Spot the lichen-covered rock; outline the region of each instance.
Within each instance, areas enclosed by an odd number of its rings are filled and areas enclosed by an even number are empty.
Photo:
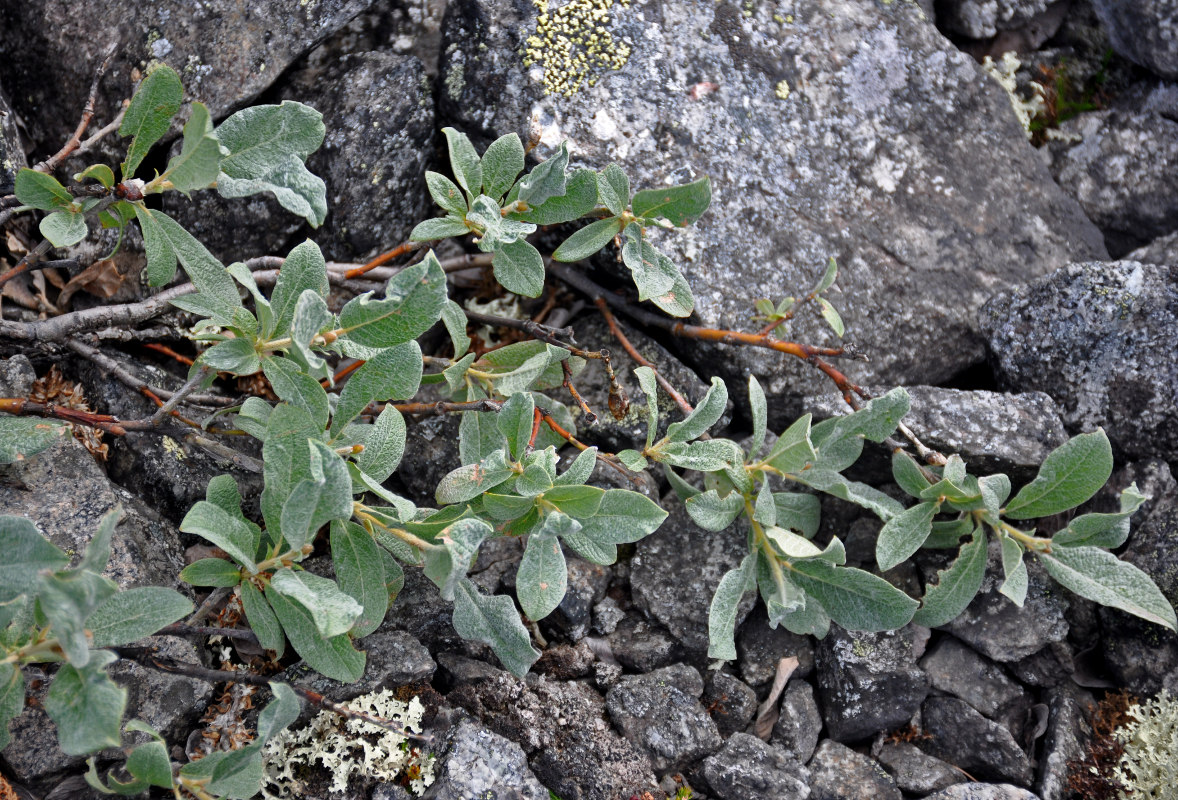
[[[1087,756],[1093,732],[1089,721],[1095,709],[1095,700],[1090,693],[1073,684],[1064,684],[1047,693],[1046,701],[1050,711],[1048,725],[1043,745],[1043,753],[1039,761],[1035,789],[1041,800],[1063,800],[1070,795],[1069,784],[1070,762],[1079,762]]]
[[[779,746],[795,758],[804,763],[808,761],[817,747],[823,723],[811,684],[803,680],[791,680],[781,698],[778,718],[771,735],[770,742]]]
[[[804,800],[811,795],[807,785],[810,775],[805,766],[779,749],[747,734],[737,733],[729,737],[722,749],[704,760],[704,774],[712,793],[721,800],[762,800],[769,797],[778,800]]]
[[[736,732],[743,731],[752,719],[758,707],[756,693],[744,682],[725,672],[717,670],[711,673],[702,700],[715,722],[722,737],[726,738]]]
[[[291,63],[367,7],[373,0],[325,0],[295,5],[270,0],[242,5],[234,0],[212,0],[203,3],[105,0],[80,6],[67,0],[36,0],[0,8],[0,49],[8,55],[0,76],[31,130],[39,150],[53,152],[64,143],[77,125],[94,73],[108,47],[116,47],[96,104],[95,126],[108,122],[117,113],[119,101],[132,93],[131,71],[159,61],[168,64],[181,74],[187,98],[204,102],[217,119],[257,98]],[[62,54],[48,59],[46,53]]]
[[[811,773],[811,800],[901,800],[901,792],[889,774],[873,759],[855,751],[838,742],[827,739],[821,743],[808,765]]]
[[[483,800],[489,796],[500,800],[548,800],[548,792],[539,782],[529,768],[520,746],[494,733],[478,723],[468,719],[460,722],[447,734],[442,751],[438,756],[434,766],[436,779],[423,796],[423,800]]]
[[[634,743],[647,754],[657,774],[683,768],[716,751],[723,744],[717,728],[699,701],[704,689],[703,682],[698,672],[690,666],[678,664],[643,675],[623,677],[607,694],[606,704],[611,719],[627,741]]]
[[[0,396],[7,397],[28,397],[36,378],[36,373],[28,357],[21,353],[10,358],[0,360]]]
[[[994,784],[975,782],[957,784],[925,798],[925,800],[1041,800],[1036,795],[1029,791],[1009,784]]]
[[[614,160],[626,167],[635,188],[662,186],[709,174],[713,184],[712,208],[694,229],[659,241],[693,286],[699,320],[712,327],[749,328],[754,298],[796,295],[813,284],[830,256],[839,258],[841,293],[833,298],[853,336],[872,361],[855,366],[857,380],[890,384],[941,381],[982,358],[982,344],[972,314],[996,289],[1017,284],[1080,255],[1105,251],[1096,230],[1051,182],[1016,121],[1002,88],[947,42],[913,3],[883,4],[822,0],[786,16],[772,7],[686,0],[614,9],[610,23],[613,38],[629,45],[629,60],[621,70],[595,73],[596,82],[572,96],[542,96],[546,74],[540,62],[526,69],[519,53],[534,29],[535,8],[524,0],[464,0],[450,4],[445,21],[439,111],[443,122],[489,137],[527,129],[535,116],[543,133],[538,154],[546,156],[567,137],[579,164],[600,169]],[[823,375],[756,348],[716,350],[692,343],[688,364],[741,385],[750,369],[763,378],[775,427],[797,410],[797,398],[826,387]],[[791,338],[818,342],[831,338],[817,314],[808,313],[791,322]],[[540,52],[549,71],[560,71],[555,53]]]
[[[1162,266],[1123,261],[1078,263],[1069,265],[1015,293],[1000,294],[984,307],[980,315],[1000,383],[1017,391],[1042,390],[1053,397],[1070,429],[1088,431],[1102,425],[1117,449],[1129,456],[1156,456],[1168,460],[1178,448],[1178,416],[1173,413],[1172,387],[1178,384],[1178,349],[1157,345],[1178,339],[1178,265]]]
[[[1077,139],[1073,145],[1065,138],[1053,146],[1052,172],[1061,187],[1078,200],[1091,220],[1102,230],[1110,254],[1116,258],[1178,228],[1178,86],[1170,84],[1157,87],[1138,103],[1123,101],[1113,109],[1078,116],[1060,126],[1061,133]],[[1178,21],[1173,29],[1178,36]]]
[[[1006,728],[987,719],[961,699],[947,697],[930,697],[922,706],[922,725],[929,738],[917,740],[918,746],[935,756],[964,770],[970,775],[979,779],[1009,782],[1022,786],[1030,786],[1033,776],[1031,764],[1026,754]]]
[[[978,39],[993,37],[1001,30],[1013,29],[1025,24],[1048,7],[1052,0],[949,0],[938,4],[936,22],[942,29],[961,36]]]
[[[13,192],[16,173],[22,168],[28,166],[14,115],[2,86],[0,88],[0,197]]]
[[[1149,243],[1133,251],[1127,256],[1126,260],[1152,264],[1169,265],[1178,264],[1178,229],[1169,234],[1158,237]]]
[[[1171,0],[1094,0],[1093,6],[1107,28],[1112,45],[1117,53],[1165,78],[1178,80],[1178,4]]]
[[[910,742],[885,742],[879,747],[878,752],[873,751],[877,759],[892,776],[897,786],[903,791],[923,795],[943,789],[966,780],[965,776],[943,761],[925,753]]]
[[[836,741],[853,742],[905,725],[919,709],[928,692],[928,678],[916,664],[915,633],[912,627],[881,633],[847,631],[832,623],[829,635],[819,642],[816,652],[816,670],[819,696],[828,735]]]
[[[1008,677],[1001,668],[952,637],[944,637],[921,659],[920,666],[926,673],[933,688],[956,696],[964,700],[987,717],[992,717],[1003,708],[1019,702],[1025,695],[1024,690]]]
[[[694,524],[681,504],[675,501],[668,518],[658,531],[639,542],[632,562],[630,579],[635,605],[651,618],[665,626],[689,654],[704,658],[708,648],[708,618],[711,599],[723,575],[738,566],[747,551],[746,534],[734,527],[721,532],[707,532]],[[750,591],[742,600],[737,616],[738,625],[753,607],[756,598]]]
[[[762,605],[757,605],[737,632],[738,666],[742,679],[751,686],[758,689],[765,687],[772,681],[777,671],[777,665],[782,658],[796,657],[799,664],[792,675],[801,678],[808,677],[814,670],[814,643],[812,638],[792,633],[781,625],[770,629],[767,616]]]

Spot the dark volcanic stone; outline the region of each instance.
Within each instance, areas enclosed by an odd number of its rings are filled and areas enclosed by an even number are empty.
[[[631,614],[625,617],[607,637],[614,656],[621,665],[629,669],[644,673],[669,664],[679,655],[680,649],[675,641],[662,626],[649,622]]]
[[[1173,0],[1094,0],[1093,5],[1108,31],[1113,48],[1121,55],[1168,79],[1178,79],[1178,7]]]
[[[678,664],[643,675],[623,677],[607,694],[606,704],[612,721],[626,739],[645,751],[657,773],[683,768],[719,749],[722,743],[717,727],[698,700],[703,694],[703,682],[695,668]]]
[[[1029,791],[1009,784],[999,784],[977,783],[972,782],[957,784],[927,797],[925,800],[1040,800],[1036,795]]]
[[[16,173],[27,164],[15,117],[2,87],[0,87],[0,197],[13,192]]]
[[[941,29],[956,35],[977,39],[993,38],[1000,30],[1016,29],[1025,24],[1049,6],[1052,0],[964,0],[943,0],[937,4],[937,24]]]
[[[356,643],[357,648],[366,652],[365,673],[356,683],[343,683],[324,677],[302,662],[287,669],[283,679],[313,690],[336,702],[342,702],[355,697],[388,688],[395,688],[411,684],[426,683],[432,678],[437,665],[427,649],[410,634],[383,626]],[[305,708],[303,713],[309,717],[317,713],[315,708]]]
[[[707,758],[704,763],[704,775],[714,795],[722,800],[762,800],[769,797],[778,800],[804,800],[811,795],[807,784],[810,776],[808,771],[800,762],[751,735],[737,732],[731,736],[720,751]]]
[[[1092,729],[1089,721],[1095,708],[1095,698],[1088,692],[1068,682],[1047,693],[1046,701],[1050,710],[1047,732],[1043,745],[1043,753],[1039,760],[1035,789],[1041,800],[1065,800],[1069,795],[1069,762],[1080,761],[1088,755],[1088,746],[1092,737]]]
[[[752,719],[758,707],[756,693],[746,684],[735,677],[723,671],[715,671],[710,674],[702,701],[716,723],[721,736],[726,738],[736,732],[743,731]]]
[[[914,661],[914,631],[911,627],[884,633],[850,632],[833,623],[828,636],[819,642],[816,652],[816,667],[818,690],[828,735],[837,741],[854,742],[906,724],[917,711],[928,692],[928,678]]]
[[[873,759],[857,752],[837,742],[827,739],[822,742],[808,765],[811,772],[811,800],[901,800],[902,795],[890,775]]]
[[[794,657],[798,659],[798,665],[793,674],[797,677],[807,677],[812,673],[814,666],[814,644],[812,638],[792,633],[780,625],[775,629],[769,627],[767,614],[759,603],[737,632],[738,667],[744,681],[755,688],[760,688],[770,684],[776,674],[778,661],[783,658]]]
[[[441,754],[437,758],[434,768],[436,779],[423,796],[423,800],[480,800],[487,797],[494,797],[498,800],[548,800],[548,793],[529,768],[520,747],[471,720],[462,720],[447,734]]]
[[[1000,294],[981,311],[982,326],[988,336],[999,380],[1012,389],[1045,391],[1055,399],[1070,429],[1088,431],[1103,426],[1116,447],[1128,456],[1156,456],[1168,460],[1178,448],[1178,415],[1174,415],[1171,387],[1178,384],[1178,350],[1156,344],[1178,339],[1178,266],[1155,266],[1123,261],[1071,264],[1013,294]]]
[[[555,634],[569,641],[578,641],[588,633],[591,622],[594,605],[603,599],[610,579],[610,573],[608,568],[566,553],[568,587],[565,595],[556,610],[542,621],[541,626],[549,635]]]
[[[1010,782],[1023,786],[1029,786],[1033,776],[1031,765],[1026,754],[1004,727],[987,719],[963,701],[956,698],[944,697],[930,697],[922,706],[922,722],[925,732],[931,738],[919,740],[918,747],[980,779]]]
[[[896,384],[942,381],[982,358],[983,346],[972,314],[992,293],[1067,262],[1105,252],[1098,232],[1052,183],[1017,122],[1001,87],[943,37],[915,3],[883,4],[820,0],[788,18],[767,6],[683,0],[611,13],[612,36],[634,43],[624,68],[596,75],[596,83],[569,97],[543,94],[543,68],[524,68],[521,54],[536,14],[526,0],[464,0],[450,4],[444,23],[439,114],[442,122],[491,138],[514,130],[525,136],[534,116],[543,132],[537,155],[547,156],[567,137],[578,162],[598,169],[615,160],[626,169],[635,188],[662,186],[709,174],[715,187],[711,210],[689,234],[660,236],[659,244],[683,270],[693,289],[701,325],[741,329],[749,324],[753,297],[781,298],[811,285],[829,257],[836,256],[841,270],[836,305],[870,362],[856,366],[857,381]],[[729,378],[734,393],[750,370],[763,377],[774,428],[796,412],[799,398],[826,388],[818,372],[755,348],[719,351],[692,344],[689,366]],[[816,315],[802,314],[791,323],[791,338],[823,342],[830,335]]]
[[[892,776],[899,788],[904,791],[923,795],[943,789],[966,780],[962,774],[943,761],[925,753],[910,742],[886,742],[880,747],[876,757]]]
[[[817,746],[822,728],[822,717],[818,708],[813,687],[808,682],[801,680],[791,680],[781,698],[779,717],[773,729],[770,741],[800,761],[805,762],[809,760]]]
[[[933,688],[952,694],[964,700],[984,715],[992,718],[1000,709],[1018,702],[1026,693],[1003,672],[1001,668],[952,637],[944,637],[920,660],[920,665],[925,671]]]

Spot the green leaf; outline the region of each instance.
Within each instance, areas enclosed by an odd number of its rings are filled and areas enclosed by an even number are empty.
[[[812,294],[816,295],[820,294],[830,288],[834,283],[837,277],[838,271],[837,263],[834,257],[831,257],[828,262],[823,275],[812,291]]]
[[[1147,574],[1132,564],[1120,560],[1101,548],[1080,546],[1055,548],[1050,554],[1038,551],[1037,555],[1051,577],[1063,586],[1079,595],[1102,605],[1119,609],[1140,618],[1176,631],[1178,626],[1174,611],[1165,597]]]
[[[748,391],[752,424],[752,433],[749,446],[749,457],[754,459],[763,447],[767,430],[767,404],[764,392],[760,384],[754,376],[750,374],[748,384]]]
[[[596,221],[578,230],[557,248],[552,257],[555,261],[568,262],[575,262],[589,257],[610,243],[622,230],[622,223],[617,218],[611,218]]]
[[[340,394],[340,400],[331,425],[332,436],[336,436],[372,402],[383,402],[391,400],[405,400],[414,396],[420,387],[423,370],[423,362],[420,347],[414,339],[394,346],[382,351],[374,358],[367,361],[349,377]]]
[[[816,297],[815,299],[819,306],[823,318],[837,336],[841,338],[845,331],[843,322],[837,311],[829,301],[822,297]]]
[[[645,300],[670,292],[674,287],[678,270],[647,241],[638,223],[631,223],[625,227],[625,240],[622,247],[622,258],[631,273],[634,282],[639,291],[639,300]]]
[[[200,362],[218,371],[225,371],[241,376],[256,374],[262,368],[261,360],[255,348],[253,341],[243,338],[235,338],[223,341],[206,350],[200,357]]]
[[[499,485],[514,475],[512,468],[507,464],[502,449],[493,453],[478,463],[465,465],[447,474],[438,485],[435,495],[437,502],[442,505],[465,502]]]
[[[305,410],[310,416],[315,427],[326,428],[329,410],[329,401],[325,390],[316,380],[308,375],[289,359],[278,357],[268,357],[262,363],[262,369],[275,393],[280,399]]]
[[[807,538],[813,538],[819,528],[821,512],[821,505],[819,500],[816,496],[808,494],[775,492],[773,498],[776,509],[776,517],[778,526],[798,531]]]
[[[610,164],[597,175],[598,195],[603,205],[615,216],[621,215],[630,203],[630,189],[629,180],[623,169],[616,164]]]
[[[120,136],[133,136],[126,159],[122,164],[121,171],[124,180],[132,178],[150,149],[168,130],[172,118],[179,110],[183,96],[183,88],[178,74],[170,67],[159,63],[143,80],[133,96],[119,129]]]
[[[940,504],[936,502],[923,502],[904,511],[888,520],[881,530],[876,543],[876,559],[880,569],[886,571],[911,557],[924,543],[931,531],[932,522],[939,509]]]
[[[14,192],[19,203],[39,210],[52,211],[68,207],[73,203],[73,195],[53,176],[27,168],[21,168],[15,178]]]
[[[904,626],[912,619],[918,603],[883,579],[858,569],[834,566],[823,560],[806,560],[793,563],[790,578],[807,594],[817,599],[832,619],[847,630],[877,631],[893,630]]]
[[[259,716],[257,727],[258,740],[264,743],[296,721],[301,709],[301,703],[295,691],[287,684],[276,681],[270,681],[269,687],[273,695],[273,700],[264,708]]]
[[[431,196],[438,205],[448,212],[460,218],[464,218],[468,209],[468,205],[458,186],[441,174],[426,170],[425,175],[428,190]]]
[[[203,558],[185,567],[179,574],[179,579],[194,586],[209,587],[233,587],[240,583],[242,577],[238,567],[230,562],[219,558]]]
[[[1028,587],[1028,573],[1023,558],[1024,549],[1009,536],[1000,535],[1002,561],[1005,579],[998,591],[1013,601],[1017,606],[1022,607],[1025,599]]]
[[[788,630],[798,635],[808,635],[817,638],[824,638],[829,631],[831,619],[822,606],[817,602],[810,600],[800,608],[782,614],[779,621]]]
[[[381,348],[394,346],[415,339],[439,321],[446,300],[446,277],[431,250],[422,262],[406,268],[392,277],[387,285],[384,299],[374,300],[369,292],[349,301],[342,310],[339,324],[346,330],[348,338],[364,346]]]
[[[838,441],[850,437],[862,437],[875,442],[880,442],[894,433],[903,416],[909,411],[910,400],[906,391],[902,387],[893,389],[884,395],[868,401],[863,408],[850,414],[827,420],[814,427],[813,440],[821,452],[823,446],[829,446]]]
[[[491,144],[484,153],[480,163],[482,174],[482,185],[484,193],[497,200],[506,194],[525,167],[525,152],[518,134],[513,132],[501,137]]]
[[[511,494],[503,494],[487,492],[482,494],[483,510],[487,516],[497,521],[505,521],[517,519],[531,511],[535,506],[535,498]]]
[[[537,297],[543,292],[545,273],[543,259],[537,249],[527,241],[516,241],[505,244],[495,251],[492,263],[495,279],[507,290],[524,297]]]
[[[985,574],[987,559],[986,537],[976,528],[971,540],[962,546],[956,559],[948,569],[939,571],[936,585],[927,586],[921,607],[914,616],[914,622],[929,628],[944,625],[956,618],[966,609],[981,587]]]
[[[450,161],[453,173],[459,184],[467,193],[471,197],[479,195],[483,180],[481,162],[475,149],[466,135],[452,128],[447,127],[442,129],[447,140]]]
[[[699,527],[712,531],[720,531],[726,529],[744,510],[744,498],[737,492],[731,492],[721,498],[715,489],[690,496],[684,504],[691,518]]]
[[[326,189],[323,180],[309,172],[304,163],[307,157],[321,145],[326,131],[321,114],[308,106],[293,101],[284,101],[279,105],[260,105],[243,109],[230,116],[216,130],[217,139],[230,152],[222,160],[216,188],[223,197],[234,198],[270,191],[284,208],[307,219],[314,228],[321,225],[327,214]]]
[[[971,534],[974,530],[975,526],[971,516],[965,515],[955,520],[947,521],[934,521],[931,533],[924,545],[924,549],[957,549],[963,536]]]
[[[425,242],[438,240],[470,234],[472,230],[463,219],[452,216],[446,216],[424,220],[415,226],[409,237],[410,241]]]
[[[281,658],[285,649],[285,636],[274,610],[252,582],[247,581],[240,584],[240,594],[243,608],[250,627],[258,638],[259,643],[264,649],[274,651],[276,659]]]
[[[104,164],[92,164],[84,169],[83,171],[74,175],[74,179],[80,183],[88,179],[94,180],[100,183],[106,189],[113,189],[116,181],[115,176],[110,167]],[[25,200],[21,199],[18,191],[18,197],[24,205],[32,205]]]
[[[368,435],[364,449],[356,459],[356,465],[376,482],[381,483],[388,478],[399,465],[404,453],[406,441],[406,425],[400,412],[391,405],[387,405],[378,416]]]
[[[208,252],[206,248],[174,220],[162,212],[136,205],[136,215],[143,232],[148,263],[147,272],[151,286],[164,285],[173,279],[177,262],[181,263],[190,279],[201,294],[220,311],[221,317],[215,320],[218,324],[231,324],[233,311],[242,307],[235,283],[222,264]]]
[[[522,459],[531,437],[534,419],[534,402],[530,394],[521,391],[509,397],[502,406],[498,415],[497,426],[506,439],[513,459],[517,460]]]
[[[337,453],[321,441],[311,440],[306,465],[309,474],[296,484],[283,506],[280,517],[281,533],[291,549],[299,549],[312,538],[317,530],[329,521],[349,518],[352,513],[352,481],[345,462]]]
[[[261,745],[256,743],[233,751],[214,751],[199,760],[183,764],[178,774],[189,779],[203,781],[205,793],[212,792],[215,796],[238,800],[248,800],[256,795],[262,779]],[[213,778],[219,769],[221,773],[220,778]]]
[[[161,586],[144,586],[125,590],[112,595],[94,610],[86,620],[85,625],[92,633],[92,647],[101,648],[129,643],[154,634],[162,628],[175,622],[192,613],[193,605],[187,598],[172,589]]]
[[[637,451],[630,448],[617,452],[616,456],[621,463],[628,469],[635,472],[639,472],[647,468],[648,464],[647,460]]]
[[[765,529],[766,536],[773,545],[779,555],[787,559],[807,559],[821,556],[823,551],[806,538],[776,526],[770,526]]]
[[[1092,546],[1111,549],[1121,546],[1126,540],[1129,533],[1129,518],[1146,500],[1134,482],[1120,494],[1120,512],[1104,514],[1085,514],[1071,520],[1066,528],[1056,533],[1052,538],[1052,547]]]
[[[271,298],[271,304],[275,317],[275,336],[282,336],[289,332],[300,296],[307,290],[312,290],[321,297],[327,297],[330,291],[327,277],[325,260],[320,249],[316,243],[308,239],[291,249],[281,267]]]
[[[507,443],[497,424],[497,415],[490,412],[469,412],[463,412],[459,430],[459,449],[460,459],[464,465],[476,464],[497,450],[502,450],[507,447]]]
[[[575,534],[581,530],[580,522],[563,513],[554,510],[545,516],[539,530],[530,534],[517,574],[516,593],[524,613],[533,621],[543,619],[559,606],[567,590],[567,567],[558,537],[570,533]]]
[[[628,490],[610,489],[604,493],[597,513],[592,517],[581,520],[583,534],[600,542],[615,544],[629,543],[638,541],[658,528],[667,517],[667,512],[645,496]]]
[[[117,507],[101,518],[99,525],[94,535],[87,544],[82,557],[77,567],[78,570],[86,570],[98,575],[104,571],[112,555],[112,545],[113,533],[121,519],[123,514],[121,507]]]
[[[565,194],[567,181],[566,169],[569,161],[568,142],[563,141],[554,155],[539,164],[528,174],[519,181],[519,189],[516,199],[533,207],[541,206],[550,198],[557,197]]]
[[[766,480],[761,485],[756,495],[752,515],[754,520],[764,526],[776,526],[776,508],[769,484]]]
[[[720,419],[726,409],[728,398],[727,388],[723,380],[714,376],[705,396],[685,420],[670,424],[666,437],[673,442],[689,442],[698,438]]]
[[[11,739],[9,731],[9,723],[22,712],[25,702],[25,691],[23,675],[20,669],[14,663],[0,663],[0,750],[6,748]]]
[[[363,608],[356,600],[344,593],[334,581],[301,570],[297,571],[285,567],[275,572],[270,583],[270,588],[282,595],[296,601],[309,612],[318,633],[322,638],[327,639],[343,634],[351,629],[353,624],[363,613]]]
[[[920,498],[923,491],[929,488],[930,484],[917,463],[912,457],[903,451],[898,450],[892,453],[892,472],[895,482],[908,494],[913,497]]]
[[[486,353],[482,359],[496,374],[496,390],[505,396],[530,388],[538,390],[561,386],[564,377],[560,361],[567,360],[574,378],[578,375],[585,365],[584,359],[570,356],[568,351],[543,342],[533,340],[509,345]],[[541,354],[545,358],[537,359]]]
[[[0,562],[0,602],[5,602],[21,594],[28,592],[36,586],[39,572],[63,570],[69,563],[70,559],[64,552],[49,541],[39,532],[35,524],[25,517],[0,516],[0,551],[4,554]]]
[[[118,591],[115,582],[89,571],[75,571],[41,574],[37,590],[39,611],[48,621],[67,660],[80,668],[87,664],[95,651],[91,652],[83,621],[106,599]]]
[[[709,208],[711,197],[710,179],[703,177],[691,183],[678,186],[639,191],[633,197],[632,209],[635,216],[647,219],[662,218],[669,220],[673,225],[681,227],[695,222]]]
[[[538,205],[532,203],[527,211],[509,214],[510,219],[546,226],[560,224],[576,220],[588,215],[594,210],[597,204],[598,195],[596,175],[589,169],[578,169],[568,179],[564,195],[551,197],[542,204]],[[514,200],[519,184],[508,196],[509,202]]]
[[[438,586],[443,599],[453,601],[457,584],[463,580],[474,561],[482,542],[494,534],[493,529],[483,520],[465,517],[449,525],[441,532],[438,541],[443,546],[425,551],[425,563],[424,574]]]
[[[467,327],[467,319],[461,307],[452,300],[448,300],[442,311],[442,320],[450,336],[454,346],[454,359],[461,359],[468,349],[471,341],[466,331]]]
[[[138,725],[139,720],[131,720],[126,726],[127,732],[136,732],[146,728],[153,735],[153,739],[136,746],[131,752],[126,761],[126,770],[133,776],[149,785],[169,789],[173,787],[171,761],[165,743],[160,739],[159,734],[145,725]]]
[[[532,647],[528,631],[523,625],[514,604],[509,597],[501,595],[487,597],[481,594],[470,580],[465,578],[457,583],[453,616],[454,629],[464,638],[490,645],[506,670],[523,679],[531,665],[540,657],[539,651]]]
[[[261,501],[261,510],[271,537],[277,537],[281,528],[281,515],[283,507],[294,488],[303,479],[311,477],[310,464],[310,439],[320,437],[322,429],[315,425],[309,414],[303,409],[283,403],[275,407],[269,415],[262,449],[264,485]]]
[[[80,212],[62,211],[55,211],[42,219],[39,225],[39,229],[43,237],[56,247],[69,247],[81,241],[86,237],[88,230],[84,214]]]
[[[600,509],[605,490],[593,486],[571,485],[558,485],[550,489],[543,494],[543,499],[553,504],[565,514],[578,519],[584,519],[594,516]]]
[[[128,692],[114,683],[104,669],[118,658],[111,651],[99,650],[93,652],[87,666],[79,667],[67,662],[61,666],[45,698],[44,710],[57,726],[58,743],[62,751],[68,755],[82,755],[109,747],[117,747],[120,742],[120,727]]]
[[[202,103],[194,102],[191,106],[191,115],[183,130],[183,140],[181,151],[169,161],[162,176],[158,180],[169,180],[175,189],[186,194],[192,191],[207,188],[216,183],[220,168],[221,153],[220,144],[215,134],[208,110]]]
[[[598,451],[597,447],[590,447],[580,452],[574,461],[565,472],[554,480],[554,486],[572,486],[584,484],[590,477],[596,465]]]
[[[741,599],[746,592],[755,588],[755,571],[757,560],[757,552],[750,552],[744,558],[739,566],[727,572],[721,579],[710,603],[708,624],[709,630],[708,659],[735,660],[737,656],[734,638],[736,619]]]
[[[705,472],[719,471],[742,462],[743,452],[734,442],[726,439],[713,439],[709,440],[698,440],[690,443],[674,442],[657,449],[657,455],[653,452],[650,456],[656,460],[673,466]]]
[[[389,602],[389,593],[386,587],[384,566],[378,547],[369,533],[362,527],[354,523],[336,520],[331,523],[330,544],[335,574],[341,590],[359,603],[364,611],[350,630],[354,638],[362,638],[377,629],[383,621]]]
[[[180,525],[180,531],[199,535],[220,548],[251,572],[255,572],[257,568],[253,558],[258,549],[259,539],[256,527],[252,529],[246,522],[208,501],[198,501],[186,514]]]
[[[803,473],[797,479],[819,490],[869,509],[885,522],[903,511],[903,506],[897,501],[882,492],[862,483],[848,480],[839,473],[822,469],[813,469]]]
[[[633,370],[646,399],[647,413],[647,429],[646,448],[651,448],[658,427],[657,380],[654,372],[651,368],[643,366]]]
[[[767,464],[785,474],[793,474],[799,472],[818,457],[810,437],[812,414],[805,414],[797,420],[778,437],[765,460]]]
[[[1019,491],[1002,512],[1007,518],[1019,520],[1048,516],[1076,507],[1093,496],[1110,479],[1113,463],[1111,444],[1102,428],[1094,432],[1075,436],[1048,455],[1034,480]]]
[[[539,464],[532,464],[526,467],[515,483],[514,488],[519,494],[527,496],[538,496],[553,487],[551,474]]]

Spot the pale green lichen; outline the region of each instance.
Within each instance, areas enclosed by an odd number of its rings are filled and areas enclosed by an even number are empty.
[[[352,777],[363,777],[389,783],[402,779],[414,794],[419,795],[434,781],[433,757],[409,746],[409,741],[404,735],[357,718],[347,718],[329,711],[322,711],[304,728],[297,730],[286,729],[270,739],[264,749],[264,777],[261,794],[267,800],[307,796],[306,774],[317,767],[325,770],[331,781],[329,792],[344,793]],[[392,690],[387,689],[357,697],[346,704],[352,709],[419,733],[424,707],[416,696],[406,703],[394,699]]]
[[[1117,730],[1115,737],[1125,747],[1119,763],[1113,770],[1114,777],[1124,788],[1118,792],[1121,800],[1174,800],[1178,795],[1178,700],[1163,690],[1154,700],[1131,706],[1126,712],[1134,721]]]
[[[567,96],[575,95],[585,83],[596,85],[600,71],[621,69],[628,61],[631,51],[627,43],[616,39],[608,28],[612,20],[611,13],[615,0],[574,0],[554,10],[549,9],[547,0],[532,0],[537,9],[536,32],[527,38],[523,54],[525,66],[539,65],[543,67],[545,93]],[[628,8],[630,0],[617,0],[621,8]]]
[[[1031,81],[1032,96],[1025,98],[1018,93],[1016,74],[1021,64],[1013,50],[1003,54],[1002,61],[996,63],[989,55],[984,58],[982,68],[998,82],[1006,92],[1018,119],[1029,139],[1032,135],[1030,125],[1032,118],[1045,110],[1045,89],[1039,84]]]
[[[790,92],[790,88],[788,82],[785,80],[780,80],[775,87],[775,94],[778,99],[784,100],[788,99]]]

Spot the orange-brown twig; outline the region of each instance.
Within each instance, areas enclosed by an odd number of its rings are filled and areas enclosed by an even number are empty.
[[[658,383],[676,403],[685,414],[689,415],[694,411],[694,407],[675,389],[659,371],[658,367],[640,354],[621,330],[603,297],[596,297],[594,301],[614,336],[621,344],[626,353],[638,364],[650,368],[654,373]],[[613,397],[611,391],[611,408],[613,404]],[[619,417],[618,412],[614,411],[615,417]],[[623,407],[621,414],[623,417],[625,412]]]
[[[23,398],[0,398],[0,411],[15,415],[28,415],[52,418],[96,428],[118,435],[124,435],[126,431],[117,417],[67,407],[50,403],[39,403]]]
[[[193,359],[177,352],[171,348],[165,345],[157,343],[144,343],[144,347],[155,351],[172,358],[188,366],[195,364]]]
[[[543,420],[544,414],[540,409],[534,407],[534,416],[533,425],[525,452],[530,454],[534,449],[536,440]]]
[[[572,382],[572,372],[567,359],[560,361],[563,372],[562,386],[567,389],[574,400],[577,403],[585,417],[587,423],[591,425],[597,421],[598,417],[588,405],[577,390],[575,386]]]
[[[345,278],[353,279],[363,275],[369,271],[385,264],[392,260],[427,246],[429,242],[405,242],[390,250],[379,255],[362,266],[348,270],[345,274]]]
[[[93,79],[87,101],[79,123],[74,133],[61,149],[52,156],[34,167],[37,172],[52,173],[63,160],[80,147],[82,136],[89,125],[95,113],[95,108],[100,81],[104,75],[115,52],[117,45],[112,45],[108,49]]]

